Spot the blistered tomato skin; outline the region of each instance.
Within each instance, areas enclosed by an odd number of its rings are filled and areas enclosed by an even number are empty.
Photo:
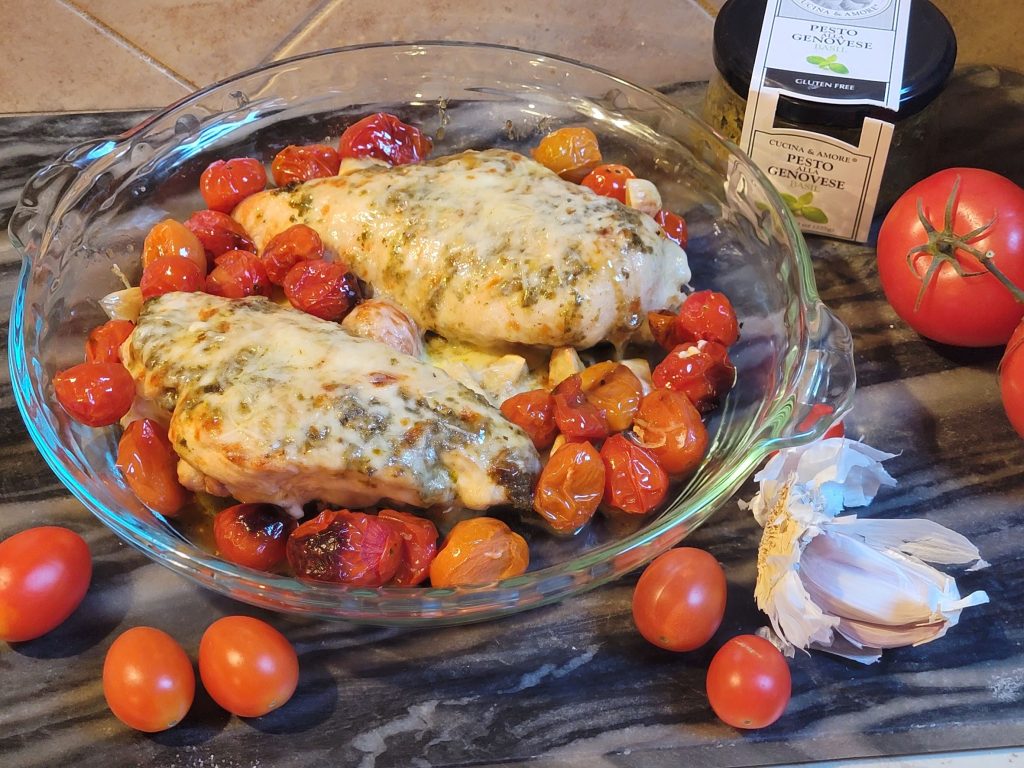
[[[599,440],[605,438],[609,433],[608,423],[597,407],[587,400],[580,374],[573,374],[560,383],[553,392],[555,420],[560,432],[569,440]]]
[[[184,224],[198,239],[205,249],[210,265],[219,256],[228,251],[235,250],[255,252],[257,247],[240,224],[225,213],[212,210],[201,210],[192,214]]]
[[[340,138],[338,152],[341,158],[353,158],[372,157],[394,165],[417,163],[427,158],[432,148],[432,141],[417,128],[403,122],[394,115],[387,113],[375,113],[360,120],[345,130]]]
[[[166,516],[175,516],[189,499],[190,493],[178,482],[177,469],[178,458],[167,437],[166,430],[155,421],[148,419],[139,419],[128,425],[119,442],[116,465],[124,477],[129,487],[140,501],[150,508]]]
[[[666,388],[686,394],[701,413],[706,413],[716,407],[735,382],[736,370],[728,356],[728,351],[722,344],[702,340],[694,344],[685,343],[677,346],[656,367],[652,374],[655,388]]]
[[[134,323],[127,320],[113,319],[93,329],[90,333],[86,342],[85,357],[87,363],[120,363],[120,347],[131,334],[134,329]]]
[[[182,223],[172,219],[166,219],[153,227],[145,238],[141,260],[144,269],[152,262],[162,257],[177,256],[193,261],[204,275],[208,268],[205,248],[196,235]]]
[[[271,168],[272,176],[276,185],[282,187],[295,183],[337,175],[341,159],[338,153],[333,147],[320,144],[292,145],[286,147],[275,156]]]
[[[579,183],[603,160],[596,135],[588,127],[574,126],[559,129],[545,136],[532,151],[532,155],[535,160],[568,181]]]
[[[174,255],[157,258],[144,268],[139,286],[144,299],[176,291],[193,292],[204,290],[206,274],[194,261]]]
[[[739,327],[737,317],[730,301],[724,294],[708,290],[696,292],[687,297],[677,316],[676,323],[676,333],[677,343],[694,342],[701,340],[712,341],[727,347],[735,343],[739,337]]]
[[[217,258],[216,265],[206,279],[206,292],[227,298],[237,299],[255,295],[271,296],[272,286],[263,263],[255,254],[247,251],[234,250],[226,252]]]
[[[323,259],[324,249],[321,238],[315,230],[303,224],[295,224],[276,235],[268,242],[260,256],[269,278],[275,285],[283,285],[288,272],[300,261]]]
[[[433,587],[449,587],[479,585],[486,584],[520,575],[526,571],[529,563],[529,553],[526,541],[500,520],[487,517],[478,517],[459,522],[452,529],[430,567],[430,580]]]
[[[581,180],[581,185],[589,188],[599,195],[615,199],[624,204],[626,196],[626,181],[635,178],[635,174],[625,165],[617,164],[602,164],[597,166]]]
[[[362,297],[357,278],[344,264],[318,259],[297,262],[288,272],[283,283],[285,295],[294,307],[322,319],[341,322]]]
[[[195,676],[191,662],[179,644],[163,631],[148,627],[135,627],[124,632],[114,641],[107,652],[103,666],[102,681],[104,696],[113,714],[126,725],[136,730],[149,733],[164,731],[178,724],[190,709],[195,694]]]
[[[210,164],[203,172],[200,179],[200,191],[209,209],[225,213],[229,213],[245,198],[264,189],[267,184],[267,174],[261,162],[253,158],[234,158],[227,160],[217,160]]]
[[[619,432],[627,429],[631,426],[643,393],[643,387],[638,377],[626,366],[620,363],[609,361],[592,365],[580,373],[581,387],[587,401],[597,409],[604,419],[610,432]]]
[[[601,447],[600,455],[605,465],[605,484],[604,503],[629,514],[640,515],[646,514],[660,505],[667,495],[669,484],[668,476],[651,452],[623,434],[616,434],[607,439]]]
[[[272,504],[254,503],[236,504],[219,512],[214,519],[214,538],[220,555],[231,562],[258,570],[269,571],[285,560],[288,537],[298,524],[282,509]]]
[[[681,216],[663,209],[654,216],[655,221],[661,228],[663,235],[674,242],[681,247],[685,248],[688,242],[688,229],[685,221]]]
[[[98,362],[87,362],[72,367],[56,374],[53,379],[56,398],[65,411],[76,421],[91,427],[111,426],[127,413],[135,397],[135,384],[130,374],[120,363]]]
[[[385,585],[395,576],[401,563],[403,543],[397,527],[368,514],[340,510],[326,511],[295,529],[289,537],[286,550],[288,563],[298,577],[312,580],[375,587]]]
[[[554,531],[561,533],[574,533],[590,521],[601,502],[605,489],[605,466],[598,451],[588,442],[569,442],[557,449],[543,468],[535,490],[533,506],[538,515],[548,523]]]
[[[634,431],[641,445],[653,454],[665,471],[671,475],[683,475],[691,472],[698,467],[707,450],[708,434],[699,412],[685,394],[667,389],[655,389],[642,399],[635,419]]]
[[[555,420],[555,412],[554,399],[550,393],[543,389],[539,389],[513,395],[501,404],[500,409],[505,418],[518,426],[530,437],[536,448],[540,451],[550,448],[558,434],[558,426]]]
[[[409,513],[383,508],[378,514],[378,518],[395,526],[398,533],[402,540],[401,561],[390,583],[396,586],[414,586],[426,580],[429,574],[429,568],[437,552],[438,531],[431,521]]]

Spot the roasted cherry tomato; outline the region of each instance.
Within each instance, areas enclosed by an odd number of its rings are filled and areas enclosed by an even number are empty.
[[[575,126],[559,129],[545,136],[532,151],[533,158],[542,165],[553,171],[564,179],[579,183],[596,166],[601,163],[602,158],[596,135],[587,127]]]
[[[300,182],[337,175],[341,159],[338,153],[333,147],[320,144],[310,145],[289,145],[279,152],[272,162],[271,171],[275,184],[281,187]]]
[[[297,576],[313,580],[376,587],[387,583],[395,576],[401,563],[403,540],[395,526],[372,515],[344,510],[326,511],[297,527],[289,538],[286,550],[288,562]]]
[[[204,275],[208,268],[206,252],[203,245],[195,234],[183,224],[173,219],[166,219],[153,227],[144,240],[141,262],[144,269],[157,259],[169,256],[179,256],[194,262]]]
[[[662,208],[653,218],[661,228],[662,234],[682,247],[686,247],[688,240],[688,232],[686,223],[684,219],[676,214]]]
[[[531,439],[537,449],[542,451],[551,447],[558,433],[558,426],[555,420],[555,412],[554,399],[550,393],[542,388],[517,394],[507,399],[501,404],[500,409],[505,418],[520,427]]]
[[[478,517],[461,521],[454,526],[430,566],[430,582],[435,587],[450,587],[486,584],[520,575],[526,571],[529,561],[529,553],[526,541],[501,521],[491,517]]]
[[[652,376],[655,387],[671,389],[686,394],[702,414],[713,410],[735,381],[736,372],[725,347],[718,343],[701,340],[695,344],[682,344],[673,349],[654,370]]]
[[[115,423],[128,412],[135,397],[135,382],[121,363],[88,362],[79,364],[56,374],[53,379],[56,398],[60,404],[74,420],[92,427],[108,426]]]
[[[436,555],[437,547],[438,531],[432,522],[426,519],[412,514],[389,509],[382,509],[378,514],[378,518],[392,523],[396,528],[402,540],[401,561],[391,583],[397,586],[414,586],[424,581],[429,574],[430,565]]]
[[[677,548],[664,553],[655,559],[644,571],[637,583],[632,600],[632,611],[635,624],[642,635],[650,642],[664,649],[674,651],[691,651],[701,647],[709,641],[721,624],[726,606],[727,584],[723,569],[714,557],[705,551],[693,548]]]
[[[801,421],[797,428],[799,432],[813,428],[820,420],[828,418],[834,413],[833,407],[823,403],[817,403],[812,405],[807,416]],[[845,430],[842,420],[834,423],[826,430],[821,439],[826,439],[838,437],[843,437],[845,434]]]
[[[247,251],[234,250],[226,252],[217,258],[215,267],[207,277],[206,290],[209,294],[235,299],[254,295],[271,296],[272,286],[263,263],[255,254]]]
[[[597,407],[588,401],[586,395],[583,391],[582,379],[579,374],[574,374],[561,382],[553,392],[555,420],[560,432],[569,440],[601,440],[609,434],[608,423]]]
[[[299,262],[290,269],[283,283],[285,295],[294,307],[325,320],[341,321],[362,297],[357,278],[344,264],[318,259]]]
[[[533,505],[535,511],[556,531],[562,533],[572,533],[584,526],[593,517],[603,497],[605,486],[605,466],[597,450],[588,442],[569,442],[557,449],[543,467],[535,490]]]
[[[626,195],[626,181],[637,177],[626,165],[614,164],[602,164],[597,166],[581,180],[581,185],[589,188],[599,195],[616,199],[620,202],[625,203]]]
[[[233,250],[256,252],[256,246],[240,224],[223,212],[211,210],[203,210],[193,213],[184,225],[195,235],[204,247],[209,263],[225,252]]]
[[[296,526],[294,519],[280,507],[264,503],[243,503],[221,510],[214,518],[214,538],[220,555],[229,561],[250,568],[267,571],[273,568],[285,560],[288,537]]]
[[[677,315],[676,322],[676,336],[679,343],[694,342],[701,340],[714,341],[727,347],[736,342],[739,337],[739,326],[735,312],[729,300],[724,294],[708,290],[702,290],[694,293],[687,297]]]
[[[666,351],[671,351],[685,340],[678,337],[677,318],[676,314],[667,310],[649,311],[647,317],[649,327],[654,341]]]
[[[195,691],[195,676],[191,662],[179,644],[163,631],[148,627],[135,627],[124,632],[113,642],[106,654],[102,676],[103,693],[109,707],[115,716],[130,728],[145,732],[157,732],[169,729],[181,721],[192,705]]]
[[[230,213],[240,202],[249,196],[265,189],[267,182],[267,176],[264,166],[259,160],[252,158],[234,158],[227,160],[217,160],[210,164],[203,172],[200,179],[200,191],[209,209],[226,213]]]
[[[791,696],[791,675],[785,658],[771,642],[755,635],[744,635],[729,639],[714,656],[708,669],[706,686],[709,702],[716,715],[726,723],[736,728],[747,729],[763,728],[775,722],[784,712]]]
[[[140,501],[150,508],[166,516],[175,516],[189,498],[188,491],[178,482],[177,469],[178,458],[167,437],[166,431],[155,420],[141,419],[130,423],[119,441],[116,465],[123,475],[129,487]]]
[[[139,285],[143,297],[147,299],[156,296],[175,291],[192,292],[200,291],[204,288],[206,274],[194,261],[178,256],[171,255],[156,259],[144,268]]]
[[[260,257],[271,281],[277,285],[282,285],[289,271],[300,261],[323,259],[324,249],[321,238],[315,230],[303,224],[296,224],[281,232],[270,240],[265,247]]]
[[[222,708],[240,717],[259,717],[279,708],[291,698],[297,686],[299,674],[298,658],[294,648],[280,632],[261,620],[246,616],[227,616],[216,621],[207,628],[202,637],[199,648],[199,671],[204,688]]]
[[[600,455],[605,465],[605,486],[604,501],[610,506],[630,514],[643,515],[656,508],[666,497],[669,486],[668,476],[651,452],[621,433],[609,437],[601,447]]]
[[[653,454],[663,469],[672,476],[688,473],[697,468],[706,453],[709,435],[699,413],[686,394],[666,389],[656,389],[644,397],[640,404],[634,423],[634,431],[641,445]]]
[[[113,319],[93,329],[87,338],[85,353],[86,362],[93,363],[120,363],[120,348],[124,342],[131,334],[134,329],[134,323],[127,320]]]
[[[35,639],[53,630],[67,619],[79,605],[86,594],[92,576],[92,563],[88,546],[77,533],[63,527],[43,526],[21,531],[0,542],[0,641],[19,642]]]
[[[610,432],[624,431],[631,426],[643,393],[643,386],[638,377],[624,364],[609,361],[596,364],[587,368],[579,374],[583,391],[588,402],[595,406],[604,418]]]
[[[367,116],[346,129],[340,138],[338,151],[341,158],[373,157],[387,162],[392,165],[398,165],[420,162],[428,156],[432,148],[432,141],[418,129],[402,121],[394,115],[382,112]]]

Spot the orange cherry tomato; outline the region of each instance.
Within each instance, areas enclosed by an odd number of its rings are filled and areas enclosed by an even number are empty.
[[[430,566],[430,582],[435,587],[450,587],[486,584],[520,575],[526,571],[529,561],[529,551],[525,540],[501,521],[490,517],[479,517],[461,521],[454,526]]]
[[[555,420],[560,432],[569,440],[601,440],[609,434],[608,423],[597,407],[590,402],[584,392],[580,374],[573,374],[558,385],[553,392]]]
[[[265,189],[268,180],[263,164],[257,159],[244,157],[225,160],[217,160],[210,164],[203,172],[200,179],[200,191],[208,208],[212,210],[229,213],[243,200],[249,196]]]
[[[686,394],[702,414],[713,410],[735,382],[736,370],[728,356],[727,348],[720,344],[701,340],[694,344],[682,343],[672,350],[653,371],[652,378],[655,387],[671,389]]]
[[[409,513],[383,508],[378,514],[379,519],[387,521],[395,526],[402,540],[401,561],[391,583],[397,586],[414,586],[424,581],[429,574],[430,565],[436,555],[437,547],[438,531],[431,521]]]
[[[421,162],[431,153],[432,141],[417,128],[403,122],[394,115],[382,112],[367,116],[346,129],[340,138],[338,152],[341,158],[350,158],[373,157],[384,161],[392,165],[398,165]]]
[[[620,433],[609,437],[602,446],[600,453],[605,465],[605,486],[604,501],[611,506],[628,514],[643,515],[660,505],[667,495],[669,484],[668,476],[650,451]]]
[[[341,159],[334,148],[323,144],[314,144],[310,145],[289,145],[279,152],[272,162],[271,171],[275,184],[280,187],[295,183],[337,175]]]
[[[204,275],[208,268],[205,248],[196,235],[183,224],[173,219],[166,219],[155,225],[146,236],[143,247],[141,262],[144,269],[157,259],[169,256],[177,256],[193,261]]]
[[[723,569],[714,557],[705,551],[693,548],[677,548],[664,553],[655,559],[644,571],[637,583],[632,600],[632,612],[635,624],[643,637],[653,644],[670,651],[692,651],[705,645],[719,628],[723,618],[726,604],[727,584]]]
[[[144,268],[139,285],[142,295],[146,299],[174,291],[192,292],[201,291],[205,285],[206,273],[194,261],[174,255],[157,258]]]
[[[226,252],[217,258],[216,265],[207,278],[205,291],[213,295],[236,299],[254,295],[271,296],[272,286],[262,261],[253,253],[245,251],[235,250]]]
[[[728,347],[739,339],[739,327],[736,314],[729,300],[724,294],[708,290],[694,292],[685,300],[676,317],[676,337],[679,343],[694,342],[701,340],[713,341]]]
[[[87,338],[85,353],[86,362],[93,363],[120,363],[120,348],[124,342],[131,334],[135,326],[132,322],[125,320],[113,319],[93,329]]]
[[[255,252],[257,247],[240,224],[223,212],[211,210],[201,210],[192,214],[184,224],[201,242],[207,254],[208,263],[227,251],[236,250]]]
[[[318,259],[297,262],[288,272],[283,283],[285,295],[294,307],[325,320],[341,321],[361,299],[361,291],[356,277],[344,264]]]
[[[582,179],[581,185],[589,188],[599,195],[616,199],[624,204],[626,193],[626,181],[637,177],[627,166],[618,164],[602,164],[597,166]]]
[[[771,725],[783,714],[791,696],[791,675],[785,658],[771,642],[755,635],[742,635],[728,640],[713,658],[707,672],[706,687],[709,702],[716,715],[727,724],[739,729],[756,729]]]
[[[588,442],[568,442],[556,450],[542,469],[534,495],[533,508],[556,532],[569,533],[577,531],[590,521],[602,500],[605,488],[605,466],[597,450]]]
[[[79,605],[86,594],[92,576],[92,563],[88,546],[78,534],[66,528],[54,526],[42,526],[21,531],[0,542],[0,641],[19,642],[35,639],[53,630],[67,619]]]
[[[130,423],[119,441],[116,465],[124,477],[126,482],[138,499],[148,507],[166,516],[175,516],[189,498],[188,491],[178,482],[177,469],[178,457],[174,451],[164,429],[155,421],[148,419],[140,419]]]
[[[230,562],[258,570],[268,571],[285,560],[288,537],[297,525],[294,519],[280,507],[264,503],[244,503],[229,507],[217,513],[214,519],[214,539],[220,555]]]
[[[195,676],[191,662],[181,646],[165,632],[149,627],[135,627],[124,632],[113,642],[106,654],[102,676],[103,692],[108,705],[114,715],[126,725],[136,730],[152,733],[169,729],[181,721],[192,705],[195,691]]]
[[[545,136],[532,151],[532,155],[535,160],[568,181],[579,183],[596,166],[601,163],[602,158],[596,135],[589,128],[578,126],[560,128]]]
[[[683,339],[679,338],[676,322],[677,318],[676,314],[667,310],[649,311],[647,317],[649,327],[654,341],[666,351],[670,351],[682,343]]]
[[[288,563],[298,577],[313,580],[375,587],[386,584],[395,576],[401,563],[403,542],[396,526],[375,516],[346,510],[332,511],[328,510],[297,527],[289,537],[286,549]]]
[[[135,383],[128,371],[119,363],[86,362],[57,373],[52,380],[57,401],[74,420],[92,427],[101,427],[114,424],[127,413],[135,397]]]
[[[688,231],[686,223],[684,219],[676,214],[666,210],[662,209],[654,217],[656,223],[660,226],[663,235],[677,244],[681,247],[686,247],[688,240]]]
[[[604,418],[611,432],[619,432],[627,429],[631,426],[643,394],[643,386],[638,377],[624,364],[608,361],[590,366],[579,374],[583,391],[588,402],[595,406]]]
[[[279,708],[291,698],[298,684],[299,668],[297,655],[293,647],[279,631],[263,621],[247,616],[227,616],[216,621],[207,628],[201,639],[199,649],[199,670],[203,685],[212,698],[224,709],[240,717],[259,717]]]
[[[282,286],[289,271],[300,261],[323,259],[324,249],[321,238],[317,232],[304,224],[295,224],[276,235],[266,245],[261,255],[264,267],[272,283]]]
[[[653,454],[663,469],[671,475],[679,475],[691,472],[699,465],[707,450],[708,434],[699,412],[685,394],[666,389],[655,389],[642,399],[635,419],[634,431],[641,445]]]
[[[537,449],[542,451],[551,447],[558,433],[558,426],[555,419],[554,397],[543,388],[517,394],[507,399],[501,404],[500,409],[505,418],[521,428],[530,438]]]

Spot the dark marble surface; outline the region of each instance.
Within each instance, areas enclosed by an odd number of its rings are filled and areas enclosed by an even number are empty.
[[[599,766],[763,765],[835,758],[1024,745],[1024,539],[1019,532],[1024,523],[1024,445],[1003,418],[996,377],[999,350],[958,351],[924,342],[898,320],[879,293],[872,248],[819,240],[812,242],[821,294],[855,333],[860,385],[847,433],[899,455],[886,465],[900,485],[883,490],[870,511],[875,516],[926,516],[967,534],[993,566],[960,577],[961,590],[987,589],[992,604],[968,610],[946,638],[924,647],[891,651],[870,668],[816,653],[792,660],[794,700],[778,724],[758,732],[740,733],[717,722],[703,695],[703,674],[714,649],[734,634],[753,631],[766,622],[753,605],[754,556],[759,529],[734,501],[687,541],[718,556],[729,575],[729,604],[723,626],[706,650],[674,655],[646,645],[632,627],[628,606],[635,575],[560,605],[481,625],[416,632],[310,621],[262,613],[193,586],[120,542],[64,491],[31,445],[15,408],[4,364],[0,378],[0,537],[38,524],[64,524],[85,536],[94,555],[94,581],[82,607],[62,627],[38,641],[0,647],[0,765],[11,768],[58,765],[198,768],[252,766],[394,766],[533,765]],[[103,655],[120,630],[147,624],[170,631],[194,658],[202,631],[217,617],[238,612],[263,616],[297,646],[302,670],[298,693],[285,707],[263,718],[243,721],[223,713],[201,692],[185,722],[167,733],[149,736],[128,731],[106,711],[100,684]],[[975,69],[955,81],[942,141],[950,150],[936,165],[984,164],[1024,184],[1024,76]],[[137,121],[139,115],[105,115],[0,119],[0,216],[40,158],[54,156],[78,138],[120,131]],[[0,238],[0,303],[8,308],[18,273],[17,255]]]

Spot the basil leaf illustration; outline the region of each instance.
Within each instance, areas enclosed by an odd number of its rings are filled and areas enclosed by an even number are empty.
[[[831,55],[825,59],[825,62],[830,63],[837,61],[837,54],[833,54]]]
[[[809,221],[815,223],[824,224],[828,223],[828,216],[820,209],[813,206],[806,206],[802,208],[800,215]]]
[[[800,206],[805,206],[812,202],[813,198],[813,192],[807,192],[801,196],[796,200]]]
[[[828,63],[828,69],[835,73],[840,74],[848,74],[849,70],[846,66],[840,63],[836,62]]]
[[[806,60],[809,64],[820,67],[827,64],[826,59],[820,56],[815,55],[811,55],[806,58]]]
[[[793,209],[799,205],[798,201],[796,197],[786,192],[782,192],[781,196],[783,200],[790,209]]]

